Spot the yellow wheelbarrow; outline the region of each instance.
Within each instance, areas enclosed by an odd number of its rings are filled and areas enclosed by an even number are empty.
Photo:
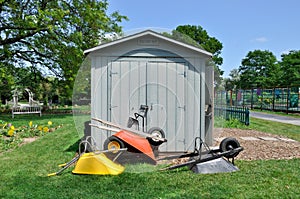
[[[84,174],[105,175],[117,175],[122,173],[125,169],[123,166],[114,162],[117,158],[117,157],[112,160],[106,157],[105,153],[110,152],[112,152],[112,150],[99,151],[92,152],[85,152],[86,150],[87,151],[87,146],[90,145],[90,148],[95,148],[93,147],[97,145],[94,145],[89,142],[88,143],[88,138],[93,138],[89,136],[85,140],[80,142],[79,147],[79,154],[70,161],[67,163],[58,166],[63,167],[58,171],[54,173],[48,174],[48,176],[52,176],[59,175],[66,169],[70,167],[71,165],[75,164],[75,169],[71,172],[74,174]],[[82,153],[80,149],[82,144],[84,144],[84,153],[83,151]],[[126,149],[127,148],[118,150],[119,151],[128,150]],[[121,155],[121,153],[118,154]]]

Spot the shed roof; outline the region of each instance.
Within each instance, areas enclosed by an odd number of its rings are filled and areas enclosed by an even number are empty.
[[[171,38],[165,36],[161,34],[151,30],[147,30],[128,36],[106,43],[100,45],[86,50],[85,49],[84,54],[87,54],[101,49],[115,45],[117,45],[127,41],[139,38],[145,36],[149,35],[166,41],[173,43],[180,46],[194,51],[206,56],[211,57],[212,57],[212,53],[202,49],[189,44],[184,43]]]

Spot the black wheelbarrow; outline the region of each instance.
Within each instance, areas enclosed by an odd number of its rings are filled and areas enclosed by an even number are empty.
[[[233,166],[234,164],[234,160],[237,155],[242,151],[243,151],[243,147],[241,147],[239,143],[235,138],[229,137],[226,138],[222,140],[219,146],[219,148],[215,149],[211,149],[200,137],[196,137],[195,140],[194,151],[190,153],[186,153],[179,155],[168,156],[160,159],[158,160],[169,160],[176,159],[189,158],[187,161],[179,164],[169,166],[165,168],[161,169],[162,170],[170,170],[182,167],[187,166],[192,170],[199,164],[202,163],[207,162],[221,158],[226,158]]]

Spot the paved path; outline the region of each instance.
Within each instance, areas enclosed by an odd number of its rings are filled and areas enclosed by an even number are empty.
[[[250,111],[250,117],[252,117],[261,119],[274,121],[278,122],[291,124],[300,126],[300,119],[286,116],[282,116],[273,114],[263,113]]]

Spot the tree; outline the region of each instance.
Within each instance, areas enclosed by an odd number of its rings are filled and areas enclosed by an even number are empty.
[[[222,43],[219,41],[214,37],[210,37],[207,32],[207,31],[202,28],[201,26],[189,25],[188,25],[177,26],[176,31],[177,31],[191,38],[198,46],[203,48],[205,50],[213,54],[212,61],[210,64],[214,67],[214,80],[216,88],[220,86],[222,79],[221,75],[222,76],[224,72],[220,68],[223,62],[223,58],[221,56],[220,58],[221,51],[223,47]]]
[[[219,75],[223,75],[223,71],[220,68],[223,62],[223,58],[221,56],[220,58],[221,51],[223,47],[222,43],[219,41],[214,37],[210,37],[207,32],[207,31],[202,28],[201,26],[189,25],[188,25],[177,26],[176,31],[177,31],[186,35],[193,39],[195,41],[207,51],[213,54],[212,60],[215,65],[217,70],[218,70]]]
[[[283,54],[281,55],[282,59],[280,63],[281,67],[282,75],[280,82],[281,86],[288,86],[295,85],[299,85],[300,79],[300,51],[291,51],[287,54]]]
[[[5,101],[10,99],[11,95],[12,95],[11,92],[14,85],[13,70],[13,66],[8,66],[4,67],[3,63],[0,63],[0,99],[2,104],[5,104]]]
[[[229,78],[224,78],[224,86],[225,90],[233,90],[239,88],[240,88],[240,75],[238,69],[235,69],[231,70],[229,74]]]
[[[83,53],[84,50],[96,46],[106,33],[115,32],[121,32],[121,27],[117,24],[127,17],[119,15],[117,11],[108,16],[106,12],[108,5],[106,0],[101,1],[97,0],[70,0],[66,1],[62,0],[27,0],[21,1],[17,0],[9,1],[0,1],[0,61],[24,67],[30,66],[43,71],[44,74],[50,73],[64,80],[67,95],[70,95],[75,76],[80,65],[84,58]]]
[[[249,51],[248,53],[244,59],[242,60],[241,65],[238,70],[239,70],[240,76],[240,82],[241,88],[247,88],[256,87],[265,88],[274,87],[278,85],[278,79],[280,75],[280,68],[279,66],[276,58],[272,52],[265,50],[266,51],[259,50]]]

